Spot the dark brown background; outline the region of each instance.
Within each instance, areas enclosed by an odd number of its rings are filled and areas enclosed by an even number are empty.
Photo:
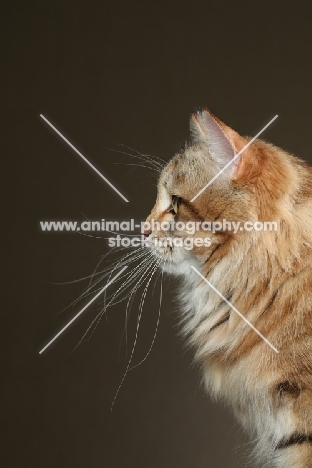
[[[114,162],[129,163],[128,157],[107,150],[123,143],[143,152],[168,158],[188,136],[188,115],[199,106],[207,106],[241,133],[253,135],[277,112],[279,119],[264,133],[267,139],[309,160],[311,144],[311,9],[302,2],[237,2],[213,1],[189,2],[98,1],[63,1],[18,1],[0,8],[3,55],[1,70],[3,96],[1,166],[3,195],[2,230],[3,234],[1,356],[2,386],[1,464],[5,467],[84,467],[213,468],[241,466],[249,446],[229,413],[219,405],[210,403],[200,386],[200,373],[192,364],[192,352],[186,352],[176,328],[177,318],[172,291],[174,284],[167,281],[158,337],[148,361],[128,375],[111,415],[110,406],[126,366],[124,341],[119,352],[125,313],[123,304],[110,310],[108,324],[104,319],[91,340],[70,354],[94,316],[96,307],[92,307],[41,356],[37,353],[80,308],[60,311],[78,296],[85,284],[55,285],[49,282],[69,281],[90,274],[101,255],[108,250],[106,242],[73,234],[43,234],[38,227],[41,219],[83,219],[81,212],[91,219],[142,219],[149,211],[155,196],[154,180],[148,171],[139,168],[129,173],[129,167]],[[125,204],[39,117],[40,112],[50,119],[131,201]],[[154,296],[148,295],[135,361],[139,360],[149,347],[156,323],[158,295],[157,288]],[[129,330],[131,340],[137,311],[135,306]]]

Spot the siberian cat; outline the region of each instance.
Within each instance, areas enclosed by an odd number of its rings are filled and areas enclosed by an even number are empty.
[[[195,199],[191,201],[204,186],[219,173],[251,140],[241,136],[205,109],[191,117],[192,142],[171,159],[160,175],[156,203],[147,221],[172,221],[169,231],[163,231],[159,225],[144,232],[150,247],[167,272],[181,277],[180,295],[183,330],[194,347],[196,359],[201,365],[206,386],[213,398],[222,399],[229,405],[244,428],[257,440],[256,453],[260,466],[279,468],[312,468],[312,279],[311,275],[312,243],[312,170],[303,161],[264,141],[256,140]],[[155,242],[158,238],[182,239],[190,236],[188,232],[175,229],[175,222],[219,221],[235,222],[275,221],[278,225],[278,230],[263,231],[239,229],[236,233],[229,229],[208,234],[211,242],[188,249],[168,243],[160,245]],[[200,229],[190,237],[206,238],[208,232]],[[246,321],[230,306],[232,305],[245,317]]]

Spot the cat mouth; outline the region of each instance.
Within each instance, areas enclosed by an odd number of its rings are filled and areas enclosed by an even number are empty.
[[[173,245],[164,245],[166,246],[156,245],[151,239],[151,241],[148,246],[152,253],[156,259],[164,262],[165,263],[176,263],[174,257],[175,250]]]
[[[162,247],[154,248],[153,251],[154,254],[157,258],[165,260],[172,260],[173,248],[174,247],[169,246],[167,247]]]

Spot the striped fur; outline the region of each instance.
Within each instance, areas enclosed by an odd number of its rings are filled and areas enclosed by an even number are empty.
[[[258,139],[192,203],[190,201],[203,186],[217,174],[250,139],[242,137],[206,110],[192,116],[191,125],[193,140],[184,150],[174,156],[164,169],[159,180],[157,201],[147,220],[165,221],[172,219],[173,213],[167,211],[173,195],[181,197],[182,202],[175,220],[185,221],[219,220],[238,221],[278,221],[279,230],[262,232],[251,231],[208,233],[212,243],[210,247],[197,247],[190,251],[175,247],[155,247],[152,243],[155,236],[194,237],[184,232],[165,232],[154,230],[149,236],[155,255],[166,260],[164,268],[170,273],[180,277],[180,298],[183,331],[194,348],[196,359],[202,367],[204,381],[212,397],[223,400],[229,405],[244,428],[258,441],[255,453],[260,465],[277,468],[312,468],[312,277],[311,273],[312,245],[312,171],[304,162],[280,149]],[[279,350],[278,355],[191,269],[192,264]],[[206,237],[208,232],[200,231],[193,236]]]

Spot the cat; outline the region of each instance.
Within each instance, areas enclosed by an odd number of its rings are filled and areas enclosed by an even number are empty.
[[[312,248],[312,169],[300,159],[258,138],[247,147],[250,138],[241,136],[206,109],[193,114],[190,121],[191,141],[169,161],[160,174],[156,203],[146,221],[153,228],[144,230],[144,237],[154,255],[161,263],[165,271],[181,279],[179,295],[182,329],[195,351],[195,359],[201,365],[205,386],[213,398],[223,400],[232,410],[243,427],[257,441],[254,453],[257,464],[274,468],[312,468],[312,279],[311,270]],[[173,240],[190,238],[190,233],[175,229],[175,223],[224,221],[233,222],[276,222],[279,229],[263,231],[239,229],[236,234],[230,229],[209,233],[210,244],[194,245],[192,249],[173,245]],[[191,237],[206,238],[208,232],[200,229]],[[170,229],[165,231],[160,227],[163,221],[171,222]],[[171,242],[161,244],[156,241],[161,238],[171,238]],[[196,196],[213,179],[208,187]]]

